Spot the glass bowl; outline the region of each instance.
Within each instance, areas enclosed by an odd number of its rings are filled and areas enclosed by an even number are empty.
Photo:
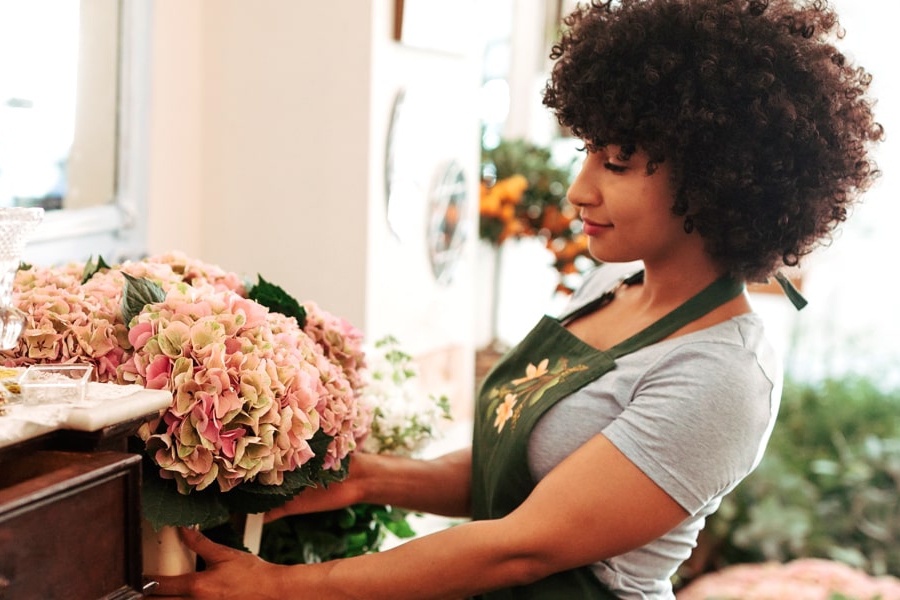
[[[32,365],[27,368],[19,381],[22,404],[67,403],[79,403],[85,401],[87,385],[93,374],[93,366],[84,364],[68,364],[64,365]]]

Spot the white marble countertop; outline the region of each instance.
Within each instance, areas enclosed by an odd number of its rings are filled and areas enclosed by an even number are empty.
[[[25,404],[14,395],[7,403],[0,405],[4,412],[0,417],[0,447],[9,446],[57,430],[94,431],[166,408],[171,404],[172,394],[164,390],[149,390],[137,385],[119,385],[108,383],[88,382],[84,401],[65,403],[46,401],[36,404]]]

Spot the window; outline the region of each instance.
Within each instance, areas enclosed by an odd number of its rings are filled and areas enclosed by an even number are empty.
[[[143,115],[148,84],[147,76],[149,5],[148,0],[4,0],[0,5],[0,206],[39,206],[45,209],[45,219],[28,241],[25,259],[43,264],[84,259],[95,253],[113,260],[143,251],[142,217],[146,163],[146,133]]]

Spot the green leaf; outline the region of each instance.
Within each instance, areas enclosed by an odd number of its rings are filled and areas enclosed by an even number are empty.
[[[111,268],[99,254],[95,263],[92,256],[89,258],[85,265],[82,275],[81,283],[83,284],[90,280],[93,275],[98,272],[105,269]]]
[[[159,477],[157,467],[145,459],[142,481],[142,507],[143,515],[153,526],[157,530],[166,525],[181,526],[197,525],[202,529],[219,525],[229,520],[229,512],[219,500],[220,494],[209,489],[187,495],[179,494],[174,480],[165,480]]]
[[[304,515],[293,515],[265,525],[263,535],[260,556],[266,560],[280,564],[294,564],[309,563],[348,557],[379,551],[388,531],[402,538],[414,537],[415,533],[407,521],[409,511],[384,505],[356,504],[343,509]]]
[[[164,290],[156,283],[143,278],[139,279],[123,272],[126,282],[123,291],[121,307],[123,319],[126,325],[130,326],[132,319],[142,311],[146,305],[162,302],[166,296]]]
[[[282,505],[308,487],[326,486],[331,483],[341,481],[348,475],[349,458],[345,458],[339,469],[323,471],[322,467],[327,450],[333,438],[319,429],[310,441],[310,446],[315,455],[311,459],[293,471],[284,473],[282,485],[264,485],[253,481],[244,483],[221,495],[221,502],[230,512],[251,514],[269,511]]]
[[[226,507],[229,512],[251,514],[266,512],[282,505],[292,498],[295,494],[289,493],[277,486],[258,486],[251,490],[249,484],[243,484],[221,495],[221,501]],[[270,487],[269,493],[263,490]]]
[[[301,328],[305,327],[306,317],[306,311],[299,302],[287,293],[284,289],[277,285],[267,281],[260,275],[258,275],[258,283],[250,288],[248,292],[248,297],[253,300],[266,307],[270,310],[296,319]]]
[[[325,472],[322,468],[328,448],[334,437],[325,433],[320,429],[314,435],[309,444],[315,455],[314,457],[302,465],[300,469],[295,471],[295,476],[304,476],[312,481],[321,483],[327,486],[329,483],[341,481],[347,476],[350,457],[345,457],[340,469]]]
[[[382,510],[375,513],[377,519],[382,526],[399,538],[406,539],[414,537],[416,533],[409,523],[407,518],[411,512],[404,509],[400,509],[389,506],[384,506]]]
[[[338,526],[342,529],[351,529],[357,522],[357,514],[349,507],[347,507],[338,511]]]

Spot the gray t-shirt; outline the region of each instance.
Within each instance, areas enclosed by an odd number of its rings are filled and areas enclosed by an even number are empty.
[[[642,547],[593,565],[595,575],[622,599],[673,599],[670,577],[691,552],[707,517],[719,507],[722,497],[731,490],[758,464],[776,418],[782,385],[781,363],[765,338],[761,319],[752,312],[705,329],[654,344],[618,359],[614,369],[558,403],[544,415],[535,428],[529,442],[529,465],[536,482],[587,440],[601,433],[691,515],[666,535]],[[632,273],[641,265],[605,265],[590,275],[571,301],[569,309],[575,310],[614,286],[622,275]]]

